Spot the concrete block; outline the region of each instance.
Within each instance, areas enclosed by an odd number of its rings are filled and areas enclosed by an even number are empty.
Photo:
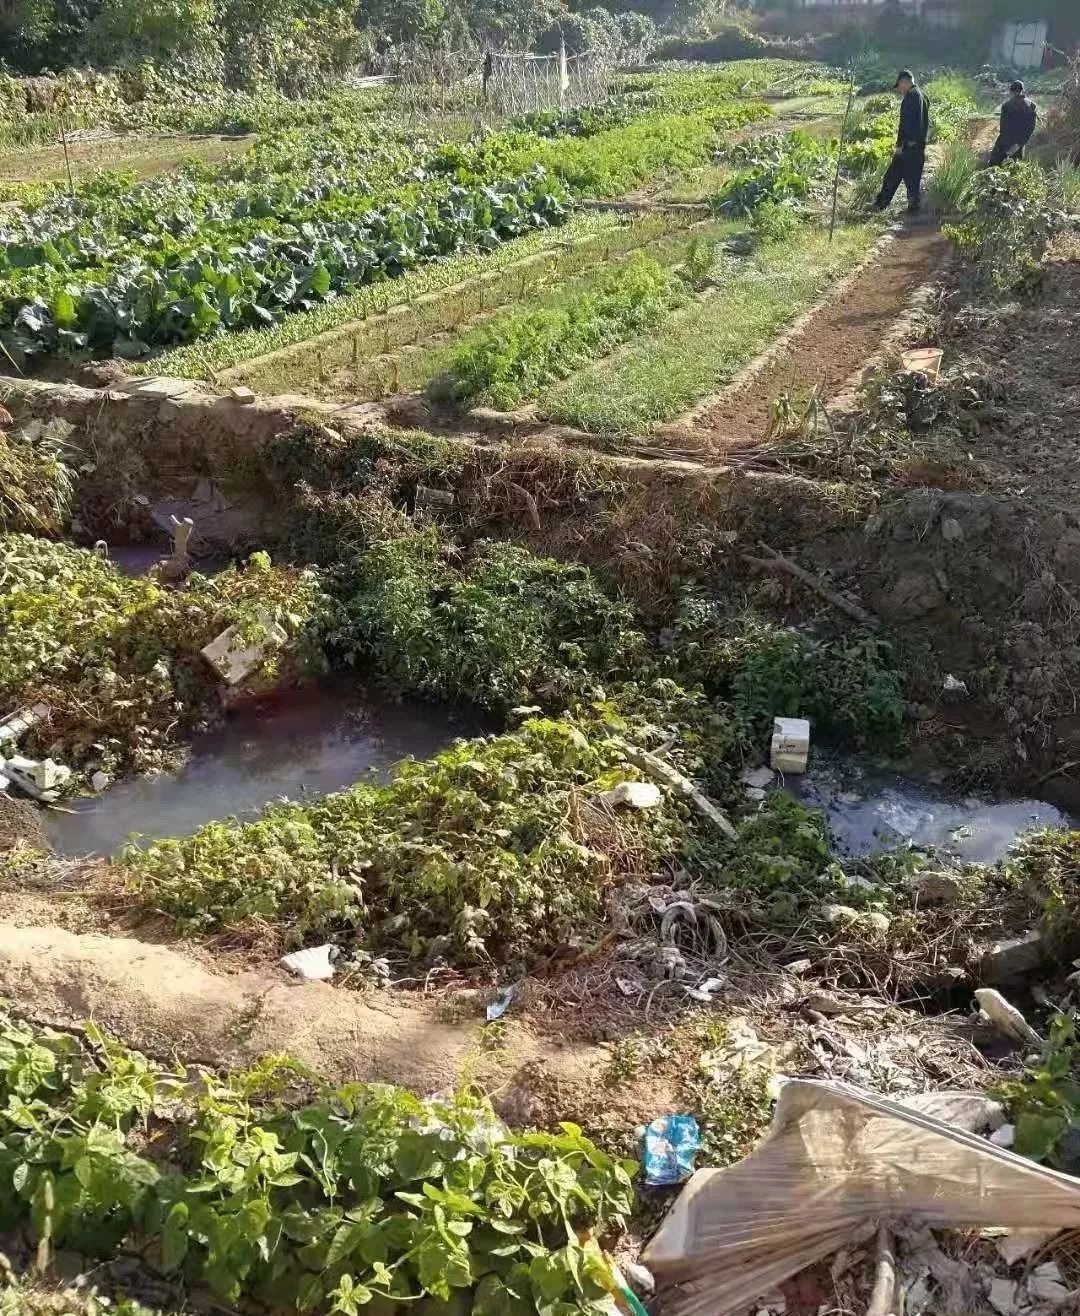
[[[1041,966],[1045,952],[1042,935],[1039,931],[1034,930],[1021,936],[1002,940],[987,947],[980,960],[979,975],[982,981],[989,984],[1009,982],[1033,972]]]
[[[200,651],[202,655],[229,685],[237,685],[258,667],[268,653],[284,646],[288,638],[286,632],[269,617],[261,618],[266,630],[266,637],[254,644],[245,644],[236,626],[230,626]]]
[[[795,775],[806,773],[810,742],[810,724],[807,719],[778,717],[774,719],[770,764],[775,771]]]

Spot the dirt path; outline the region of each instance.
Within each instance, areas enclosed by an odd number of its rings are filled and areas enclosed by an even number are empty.
[[[393,1081],[421,1093],[452,1087],[465,1077],[492,1086],[509,1084],[514,1074],[536,1063],[568,1085],[588,1087],[591,1069],[602,1053],[596,1047],[570,1042],[555,1047],[518,1021],[509,1021],[497,1048],[481,1047],[481,1012],[477,1004],[461,1019],[422,997],[383,993],[368,996],[322,983],[301,983],[276,970],[252,970],[230,975],[218,974],[180,950],[130,939],[72,932],[56,927],[22,927],[0,922],[0,996],[38,1023],[75,1028],[90,1018],[134,1047],[157,1057],[223,1066],[245,1065],[267,1055],[286,1054],[305,1063],[329,1081]]]
[[[879,258],[862,271],[840,297],[807,316],[804,324],[776,351],[765,359],[761,369],[748,371],[744,379],[710,405],[697,409],[692,428],[708,435],[713,446],[724,448],[761,441],[766,435],[775,399],[784,392],[799,398],[818,387],[827,401],[873,356],[916,290],[930,278],[947,251],[947,243],[938,230],[918,227],[902,230]]]

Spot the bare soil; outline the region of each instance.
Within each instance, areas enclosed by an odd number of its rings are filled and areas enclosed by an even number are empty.
[[[872,358],[916,290],[928,281],[947,253],[948,244],[937,229],[915,226],[902,230],[878,260],[869,265],[840,297],[807,317],[805,324],[766,363],[762,370],[752,373],[696,418],[695,430],[707,432],[711,445],[720,450],[757,443],[766,437],[776,399],[785,393],[794,398],[807,398],[816,388],[824,402],[835,396],[847,381]]]
[[[333,1083],[355,1080],[397,1082],[424,1094],[472,1079],[494,1088],[508,1088],[516,1072],[541,1062],[549,1083],[566,1088],[590,1087],[589,1070],[604,1054],[594,1045],[545,1041],[523,1023],[510,1021],[493,1047],[484,1042],[479,1004],[465,1017],[424,996],[381,992],[365,995],[318,982],[301,982],[276,969],[250,969],[231,974],[218,972],[180,948],[53,927],[22,927],[0,922],[0,996],[16,1002],[20,1011],[40,1023],[72,1029],[91,1019],[136,1048],[155,1056],[223,1067],[245,1065],[267,1055],[288,1054]]]
[[[184,159],[195,158],[208,163],[219,163],[248,150],[256,139],[254,135],[232,136],[207,135],[203,136],[178,135],[145,137],[120,136],[70,141],[67,152],[73,178],[82,178],[106,169],[132,170],[141,179],[176,168]],[[62,143],[12,153],[0,158],[0,182],[39,182],[62,181],[67,178],[67,164]]]

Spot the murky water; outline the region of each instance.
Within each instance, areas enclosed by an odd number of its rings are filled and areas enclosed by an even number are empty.
[[[906,844],[947,851],[964,861],[986,863],[1003,858],[1021,834],[1041,827],[1080,827],[1080,822],[1047,802],[1030,799],[995,799],[953,796],[943,789],[858,760],[834,758],[819,752],[812,756],[810,770],[804,778],[787,778],[786,787],[804,803],[824,810],[838,851],[858,856]]]
[[[73,813],[45,810],[44,820],[49,839],[58,853],[115,855],[133,833],[156,838],[188,835],[207,821],[232,816],[251,819],[272,800],[315,798],[351,785],[373,770],[385,779],[393,765],[408,757],[427,758],[459,737],[477,735],[494,729],[481,713],[410,701],[395,703],[337,689],[312,689],[288,692],[273,701],[231,713],[223,727],[195,739],[188,762],[177,774],[124,780],[97,797],[63,802]]]

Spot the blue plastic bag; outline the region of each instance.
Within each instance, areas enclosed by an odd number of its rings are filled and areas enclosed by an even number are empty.
[[[694,1172],[693,1161],[702,1141],[696,1118],[690,1115],[660,1116],[647,1126],[644,1135],[643,1158],[646,1184],[650,1186],[665,1186],[681,1183]]]

